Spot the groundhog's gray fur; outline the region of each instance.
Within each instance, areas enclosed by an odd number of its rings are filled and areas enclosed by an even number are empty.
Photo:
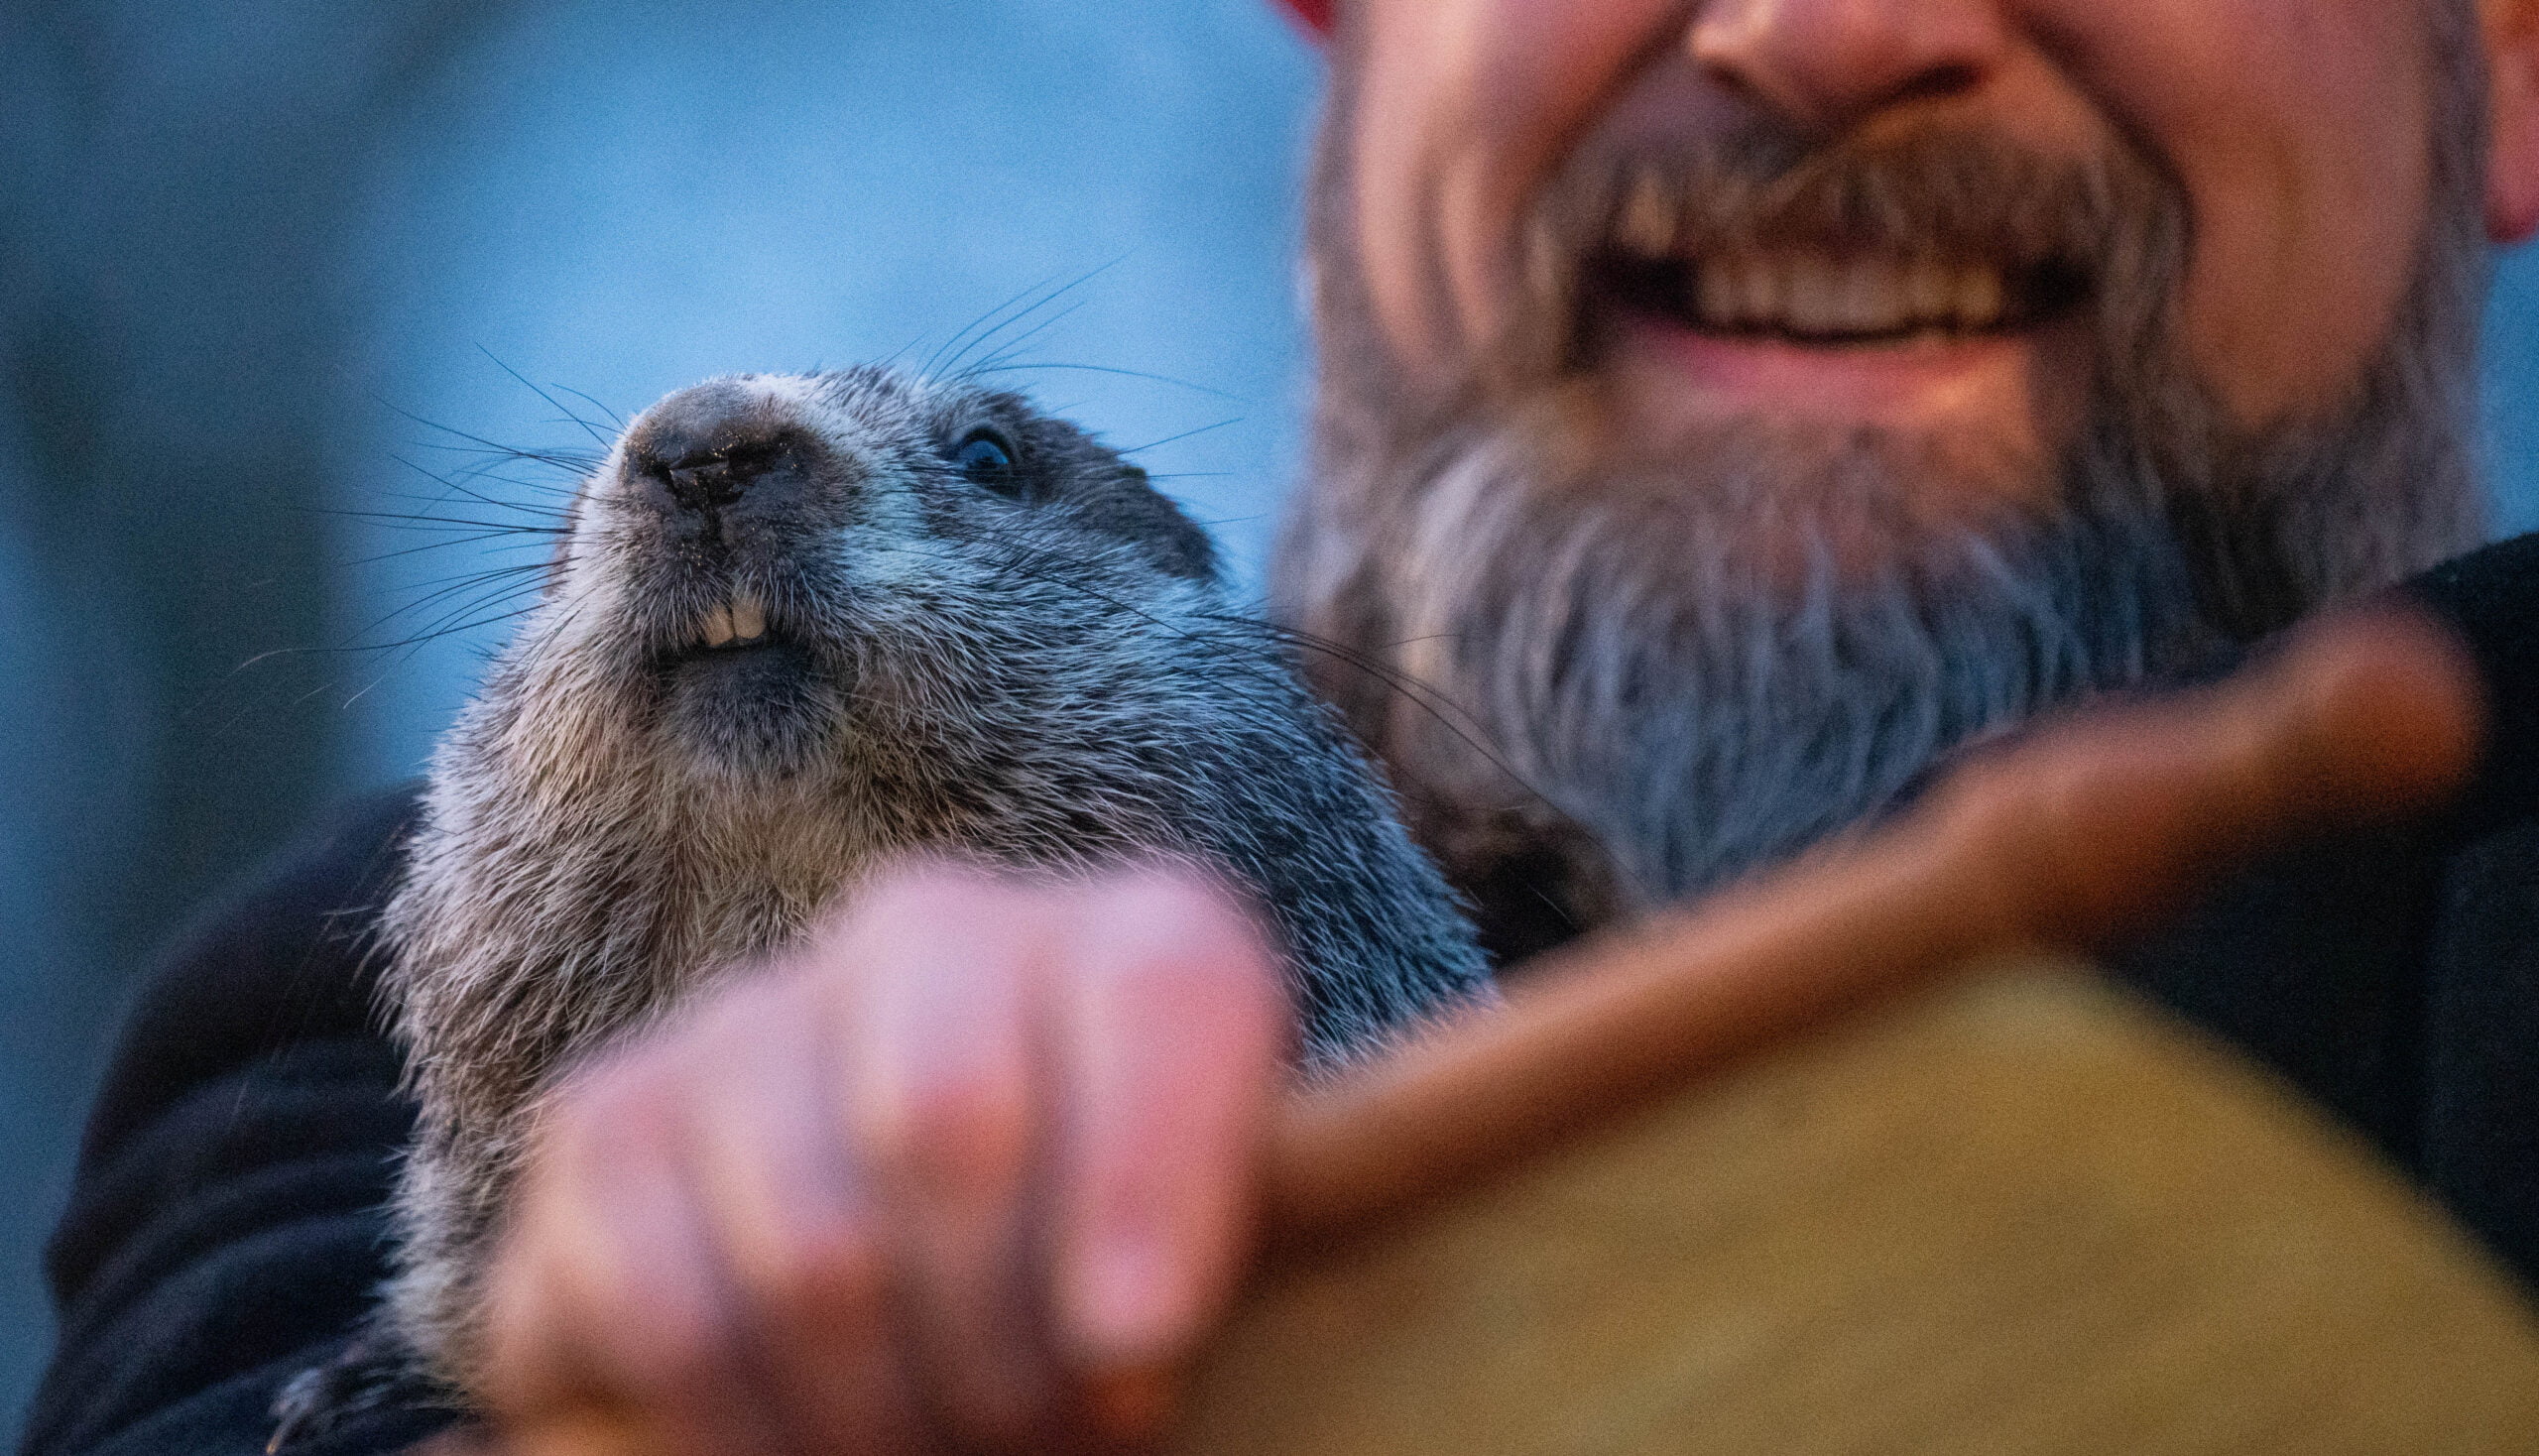
[[[1273,632],[1229,611],[1207,540],[1131,465],[1015,397],[867,367],[824,375],[728,377],[673,395],[635,422],[583,488],[545,592],[436,754],[409,873],[384,914],[387,981],[423,1117],[396,1201],[402,1247],[388,1304],[393,1331],[444,1379],[468,1386],[482,1257],[521,1152],[529,1111],[561,1064],[786,938],[883,860],[924,849],[1060,874],[1134,857],[1169,856],[1202,865],[1253,897],[1284,953],[1310,1066],[1346,1057],[1448,1004],[1488,994],[1485,967],[1450,891],[1397,824],[1389,794],[1328,712],[1299,689]],[[768,635],[755,651],[707,651],[703,640],[752,625],[736,597],[762,604]],[[733,459],[762,472],[743,496],[728,489]]]

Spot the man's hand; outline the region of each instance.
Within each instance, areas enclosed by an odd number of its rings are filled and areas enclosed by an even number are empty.
[[[492,1276],[485,1390],[518,1453],[792,1453],[1044,1448],[1069,1435],[1134,1435],[1160,1415],[1157,1380],[1226,1300],[1248,1243],[1257,1146],[1291,1031],[1271,958],[1256,926],[1222,890],[1188,874],[1150,869],[1063,887],[997,880],[970,869],[924,864],[890,877],[787,956],[568,1078],[544,1113]]]

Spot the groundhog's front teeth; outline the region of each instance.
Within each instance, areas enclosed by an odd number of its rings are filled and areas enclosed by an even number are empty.
[[[717,605],[706,612],[700,626],[700,637],[706,648],[718,648],[737,642],[745,643],[759,640],[766,632],[766,616],[763,602],[748,593],[737,593],[728,603]]]
[[[705,614],[700,635],[707,648],[719,648],[733,641],[736,635],[732,612],[728,606],[718,604]]]

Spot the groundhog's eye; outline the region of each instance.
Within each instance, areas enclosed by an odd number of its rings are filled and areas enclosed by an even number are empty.
[[[982,426],[969,431],[949,454],[952,462],[966,477],[983,486],[1010,494],[1019,493],[1022,482],[1015,464],[1013,445],[1002,433],[990,427]]]

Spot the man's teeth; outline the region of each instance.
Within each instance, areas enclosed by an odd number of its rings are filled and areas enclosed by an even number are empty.
[[[1627,196],[1617,222],[1617,238],[1629,252],[1643,258],[1661,258],[1673,250],[1677,232],[1679,209],[1660,179],[1653,176],[1642,176]]]
[[[700,631],[702,642],[709,648],[720,648],[736,641],[747,642],[756,640],[766,633],[765,605],[752,595],[740,592],[727,603],[717,605],[705,612]]]
[[[1684,304],[1700,327],[1725,330],[1771,330],[1803,335],[1884,335],[1936,328],[1972,333],[2000,325],[2008,305],[2001,270],[1992,266],[1800,252],[1715,256],[1691,264]]]

